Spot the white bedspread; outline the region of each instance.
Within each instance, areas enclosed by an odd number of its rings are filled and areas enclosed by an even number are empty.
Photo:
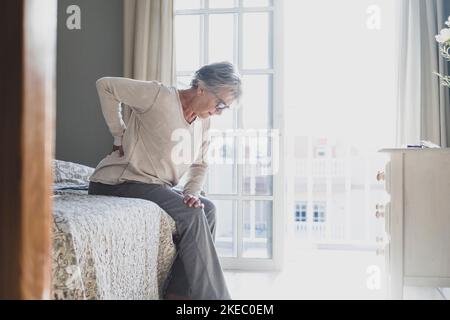
[[[161,215],[166,213],[155,204],[146,200],[87,195],[85,191],[58,191],[54,197],[54,233],[56,238],[60,235],[64,235],[66,241],[54,241],[56,258],[56,265],[53,269],[53,277],[55,282],[60,281],[59,271],[70,275],[61,283],[55,283],[54,288],[60,286],[72,287],[83,286],[82,292],[77,292],[83,296],[67,297],[56,294],[56,298],[135,299],[159,299],[158,284],[158,248],[160,241],[160,227]],[[68,246],[73,246],[73,257],[68,256]],[[70,259],[76,260],[71,263]]]

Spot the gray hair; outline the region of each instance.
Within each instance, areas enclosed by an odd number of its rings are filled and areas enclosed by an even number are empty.
[[[219,62],[203,66],[203,67],[196,71],[190,85],[196,89],[201,82],[208,90],[218,94],[221,89],[229,89],[232,93],[236,99],[239,99],[242,93],[241,85],[242,85],[241,77],[237,71],[232,63],[226,62]]]

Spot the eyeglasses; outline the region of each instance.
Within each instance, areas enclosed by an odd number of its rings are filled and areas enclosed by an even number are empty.
[[[218,101],[215,107],[217,109],[215,110],[221,111],[226,109],[230,109],[230,106],[225,103],[215,92],[211,91],[210,91],[216,98]]]
[[[216,105],[216,109],[220,111],[223,110],[232,108],[230,106],[225,104],[225,103],[221,101]]]

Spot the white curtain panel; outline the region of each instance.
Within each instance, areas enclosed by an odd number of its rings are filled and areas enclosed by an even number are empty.
[[[439,79],[433,72],[438,72],[442,74],[447,74],[448,65],[439,54],[439,48],[434,36],[445,26],[444,0],[400,0],[399,52],[398,99],[397,112],[398,119],[397,126],[397,143],[399,147],[408,144],[418,144],[420,140],[427,140],[446,148],[449,142],[449,98],[448,88],[440,86]]]
[[[124,76],[130,78],[140,80],[156,80],[170,86],[176,83],[174,43],[174,16],[173,12],[174,0],[124,0]],[[128,119],[130,114],[130,109],[125,106],[123,111],[125,123]]]

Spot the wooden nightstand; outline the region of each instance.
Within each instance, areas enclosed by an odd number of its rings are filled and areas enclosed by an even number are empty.
[[[386,165],[385,170],[378,172],[377,179],[385,182],[386,191],[390,194],[390,203],[378,205],[376,216],[380,219],[385,219],[386,241],[384,251],[386,258],[386,265],[388,284],[388,290],[391,299],[402,299],[404,286],[450,287],[450,149],[386,149],[381,151],[389,154],[390,160]]]

